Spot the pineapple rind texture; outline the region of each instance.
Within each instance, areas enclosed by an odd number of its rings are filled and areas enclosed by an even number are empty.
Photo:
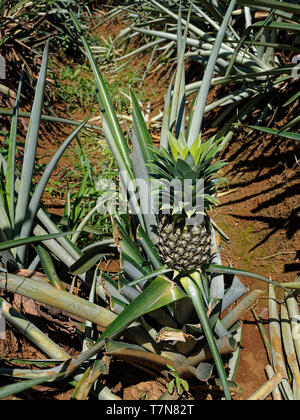
[[[171,217],[163,216],[158,224],[158,241],[157,246],[161,257],[166,265],[175,270],[180,272],[200,269],[203,264],[210,263],[212,256],[211,250],[212,248],[212,234],[210,224],[206,217],[204,221],[201,225],[185,225],[184,227],[174,225]]]

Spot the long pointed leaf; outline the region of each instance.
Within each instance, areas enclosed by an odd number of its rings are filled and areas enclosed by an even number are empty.
[[[153,158],[153,153],[151,148],[152,144],[152,140],[146,124],[143,115],[136,97],[132,89],[131,90],[131,96],[133,111],[132,118],[133,116],[133,124],[135,133],[139,142],[140,146],[144,159],[146,163],[150,162]]]
[[[76,128],[59,148],[47,166],[34,192],[29,204],[26,214],[26,218],[22,226],[20,237],[24,238],[30,235],[34,221],[40,205],[40,201],[45,188],[59,160],[69,145],[83,127],[90,117],[88,117]],[[21,261],[25,262],[26,247],[23,247],[18,250],[18,256]]]
[[[128,186],[128,180],[135,185],[135,179],[129,153],[129,149],[114,109],[105,83],[100,73],[88,43],[73,12],[70,13],[76,29],[78,32],[91,66],[95,79],[97,90],[97,97],[100,107],[103,120],[103,130],[112,153],[116,160],[119,169],[121,173],[121,180],[126,191]],[[136,201],[135,190],[131,195],[130,204],[134,213],[138,218],[140,223],[144,228],[144,221],[141,215],[141,212]]]
[[[157,221],[153,211],[153,197],[151,193],[151,183],[149,182],[149,178],[148,167],[146,166],[146,162],[149,162],[150,157],[150,151],[144,156],[142,149],[143,142],[143,138],[138,139],[136,135],[135,128],[132,133],[132,141],[134,149],[132,157],[132,161],[134,173],[137,181],[137,184],[141,183],[141,185],[136,185],[139,187],[138,194],[139,201],[142,214],[140,215],[143,219],[145,228],[150,238],[155,242],[157,238],[157,236],[154,229],[157,225]],[[147,149],[149,149],[148,144],[143,145]]]
[[[252,278],[264,281],[277,287],[281,288],[286,291],[288,290],[283,282],[282,284],[271,280],[264,277],[248,271],[224,266],[212,264],[205,267],[204,266],[204,271],[207,272],[214,273],[218,273],[238,275],[246,276]]]
[[[201,87],[195,104],[195,108],[189,131],[188,144],[190,148],[199,134],[201,130],[204,113],[205,108],[207,99],[215,66],[229,20],[236,4],[236,0],[231,0],[219,32],[218,33],[215,43],[206,68]]]
[[[50,122],[64,124],[74,126],[79,126],[81,123],[81,121],[71,120],[53,116],[41,114],[41,120]],[[14,111],[8,108],[4,108],[0,107],[0,115],[8,116],[12,116]],[[102,128],[99,127],[94,125],[86,124],[86,128],[99,132],[102,132]],[[19,117],[25,118],[29,118],[30,120],[31,113],[23,111],[19,111]]]
[[[164,108],[162,124],[161,130],[160,141],[160,147],[163,148],[168,149],[169,134],[170,124],[171,101],[171,96],[173,81],[175,74],[174,74],[170,82],[170,84],[167,93],[165,97],[165,101]]]
[[[231,399],[228,383],[224,366],[219,352],[216,343],[209,321],[206,314],[207,310],[204,304],[200,289],[196,285],[191,278],[186,277],[181,279],[181,282],[186,292],[192,300],[196,311],[200,320],[201,324],[213,356],[220,379],[223,386],[224,394],[227,400]]]
[[[178,137],[180,132],[183,132],[185,123],[184,119],[185,99],[185,85],[184,62],[184,57],[186,45],[188,22],[187,23],[185,30],[184,36],[182,36],[181,19],[181,8],[180,6],[179,13],[177,29],[177,66],[175,78],[173,94],[171,106],[170,127],[168,128],[173,128],[173,124],[176,123],[176,137]],[[190,17],[190,12],[189,11],[188,21]]]
[[[0,250],[6,250],[24,245],[32,243],[40,242],[49,240],[64,236],[70,235],[73,232],[63,232],[61,233],[50,234],[44,235],[34,236],[23,238],[16,239],[3,242],[0,242]]]
[[[186,295],[179,286],[163,276],[159,276],[153,280],[149,286],[132,302],[124,309],[121,313],[109,326],[102,335],[99,340],[103,340],[104,337],[112,337],[127,326],[131,324],[134,320],[147,313],[160,308],[185,297]]]
[[[17,202],[15,219],[16,229],[15,236],[17,236],[21,231],[22,226],[26,216],[27,207],[29,202],[33,171],[39,132],[43,103],[44,91],[46,79],[48,58],[49,46],[49,42],[48,40],[44,50],[41,68],[36,88],[35,96],[33,105],[25,144],[24,157],[21,176],[19,193]]]
[[[96,83],[97,88],[99,97],[101,102],[101,110],[103,117],[106,121],[110,131],[113,136],[122,163],[126,168],[132,179],[132,171],[130,159],[127,145],[116,114],[113,107],[104,81],[99,71],[95,60],[92,54],[89,44],[84,36],[76,17],[72,11],[70,14],[74,23],[75,27],[78,32],[86,53],[90,62]]]
[[[0,388],[0,399],[14,395],[20,392],[26,391],[26,390],[31,388],[34,386],[39,385],[46,382],[51,381],[56,378],[57,378],[57,375],[53,374],[55,375],[46,375],[36,379],[31,379],[23,381],[17,383],[4,386]]]
[[[24,68],[22,68],[20,80],[17,93],[15,105],[13,111],[13,116],[12,116],[10,133],[9,146],[7,162],[7,167],[6,190],[6,198],[11,224],[12,230],[14,230],[15,224],[15,206],[14,202],[15,194],[15,168],[16,146],[17,128],[18,124],[19,106],[20,99],[22,86]]]
[[[63,290],[65,290],[65,288],[62,283],[58,275],[53,262],[50,254],[47,250],[42,244],[39,244],[34,247],[36,251],[44,271],[44,272],[49,280],[53,287]]]
[[[294,4],[290,2],[284,2],[277,0],[238,0],[238,4],[252,7],[255,6],[266,8],[268,8],[285,11],[290,13],[294,13],[298,15],[300,14],[300,5],[298,4]]]
[[[14,369],[14,371],[20,378],[23,377],[37,378],[52,374],[57,375],[62,374],[64,378],[71,374],[87,360],[91,358],[101,351],[105,344],[105,339],[114,337],[123,331],[128,325],[132,324],[134,320],[147,313],[160,308],[187,296],[178,285],[163,277],[157,277],[138,297],[121,312],[119,316],[112,321],[101,336],[95,345],[90,349],[80,354],[77,358],[62,364],[56,368],[48,369],[44,371],[38,371]],[[62,291],[56,291],[62,294],[70,294]],[[99,307],[102,311],[109,312],[109,311]],[[90,305],[97,306],[89,303]],[[72,298],[76,298],[74,295]]]
[[[284,131],[273,129],[266,127],[257,126],[249,125],[248,127],[253,129],[259,131],[277,136],[284,137],[293,140],[300,141],[300,134],[286,131]]]
[[[139,226],[138,233],[138,239],[140,242],[149,259],[150,259],[155,269],[160,269],[163,265],[156,248],[151,240],[144,230],[140,227]]]

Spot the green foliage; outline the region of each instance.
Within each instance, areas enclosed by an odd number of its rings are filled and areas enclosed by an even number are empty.
[[[172,378],[168,387],[169,394],[176,389],[179,396],[189,390],[189,384],[181,376],[181,368],[186,369],[198,379],[199,355],[209,352],[213,365],[208,364],[208,372],[215,366],[226,400],[231,398],[229,381],[219,342],[229,338],[235,345],[235,330],[238,318],[254,301],[247,297],[242,300],[238,311],[227,310],[248,291],[237,276],[245,276],[261,280],[286,291],[299,288],[299,282],[284,285],[247,271],[223,266],[214,234],[212,243],[213,262],[193,272],[177,272],[163,265],[158,252],[155,231],[156,219],[143,211],[148,192],[137,189],[137,178],[147,181],[154,168],[162,175],[159,159],[166,159],[172,168],[169,178],[184,176],[200,177],[206,171],[207,179],[224,164],[214,160],[232,133],[233,125],[242,122],[265,95],[290,78],[292,69],[278,65],[274,60],[276,48],[281,46],[267,35],[298,30],[280,21],[283,12],[292,11],[297,19],[298,8],[285,2],[237,1],[247,7],[252,4],[262,7],[275,7],[266,20],[252,25],[247,14],[247,25],[241,25],[240,15],[231,16],[237,2],[231,1],[228,9],[226,3],[207,0],[176,4],[169,10],[169,2],[152,0],[148,3],[137,1],[126,4],[137,27],[125,28],[125,36],[133,28],[147,46],[158,47],[162,39],[168,41],[177,55],[177,69],[166,96],[159,151],[153,148],[152,139],[138,99],[144,99],[142,90],[137,98],[133,91],[144,87],[136,69],[130,69],[111,83],[99,72],[98,64],[76,16],[71,12],[66,21],[80,38],[90,65],[66,66],[57,77],[64,81],[58,92],[60,99],[68,103],[70,113],[81,107],[94,108],[95,97],[101,111],[103,132],[110,151],[92,133],[80,132],[87,120],[74,130],[58,150],[49,166],[39,168],[41,181],[32,186],[35,158],[43,101],[43,92],[47,69],[47,46],[45,50],[25,147],[23,164],[18,174],[16,162],[16,139],[21,87],[18,92],[9,135],[4,133],[9,150],[4,158],[0,153],[0,255],[21,267],[27,266],[29,252],[25,245],[32,244],[52,285],[14,275],[9,272],[0,273],[0,288],[11,293],[15,292],[85,319],[82,352],[77,356],[58,362],[50,369],[0,369],[0,373],[34,381],[0,389],[0,395],[5,396],[24,390],[37,383],[68,378],[75,384],[74,398],[82,398],[90,392],[97,392],[97,398],[118,399],[101,384],[101,392],[97,391],[97,381],[101,373],[109,374],[107,358],[117,356],[124,360],[131,354],[136,366],[144,367],[146,359],[156,372],[168,370]],[[103,235],[110,232],[109,216],[99,216],[95,210],[102,193],[97,177],[119,179],[120,170],[127,175],[134,187],[125,189],[132,215],[114,215],[114,238],[96,242],[90,233]],[[77,139],[74,168],[63,175],[62,180],[66,186],[65,216],[56,221],[41,208],[40,200],[44,191],[60,194],[61,184],[49,183],[52,171],[73,138]],[[236,83],[238,88],[230,95],[211,105],[209,109],[228,105],[234,116],[216,136],[202,142],[200,134],[202,129],[208,92],[212,85]],[[64,266],[83,281],[89,292],[88,299],[69,293],[59,277],[57,268]],[[202,81],[192,88],[186,85],[184,69],[186,57],[198,58],[206,68]],[[101,271],[100,266],[104,259],[120,257],[120,272],[111,276]],[[105,45],[104,60],[106,65],[111,65],[112,49],[118,42],[109,38]],[[130,126],[124,135],[123,118],[116,114],[131,110]],[[191,108],[186,109],[186,92],[198,92]],[[166,340],[161,339],[166,326],[178,335]],[[100,145],[102,158],[99,162],[89,152]],[[68,31],[58,39],[66,48],[69,44]],[[92,324],[98,324],[104,333],[91,335]],[[36,330],[35,344],[42,349],[42,335]],[[21,330],[20,317],[16,316],[16,328]],[[261,131],[273,134],[271,128],[260,127]],[[297,95],[293,94],[286,104],[297,100]],[[292,133],[284,130],[275,133],[283,136]],[[225,352],[230,353],[235,349],[232,344]],[[245,106],[240,109],[238,104],[245,99]],[[158,22],[160,32],[152,30]],[[92,238],[90,243],[83,231]],[[245,34],[241,43],[240,31]],[[160,60],[167,56],[165,49]],[[113,7],[109,17],[115,16]],[[120,100],[120,92],[126,100]],[[153,63],[151,59],[147,71]]]
[[[55,78],[55,92],[56,100],[60,102],[61,101],[67,106],[67,112],[71,113],[77,110],[90,111],[93,109],[96,99],[96,94],[92,75],[88,67],[85,64],[71,65],[58,69],[58,74]]]
[[[86,123],[88,118],[76,128],[67,138],[59,148],[50,161],[43,169],[38,183],[33,182],[36,170],[36,153],[40,126],[48,59],[49,42],[47,43],[44,52],[40,73],[36,87],[34,100],[25,142],[23,160],[20,168],[16,165],[19,104],[22,86],[22,76],[20,81],[15,105],[11,121],[11,126],[8,144],[7,161],[1,154],[0,193],[0,210],[1,214],[0,227],[0,238],[5,249],[5,244],[10,248],[16,248],[7,256],[2,253],[1,257],[9,260],[11,265],[21,268],[29,265],[29,251],[28,244],[32,243],[31,238],[40,208],[40,200],[48,182],[56,165],[68,146]],[[54,232],[43,231],[41,240],[45,240],[47,233],[52,233],[48,239],[54,239],[53,234],[61,236],[67,236],[58,230]]]
[[[220,107],[219,117],[212,127],[222,127],[222,136],[232,138],[234,132],[246,122],[252,125],[272,128],[266,124],[271,121],[275,131],[277,127],[272,113],[274,101],[278,103],[277,93],[281,88],[287,93],[286,84],[290,85],[291,98],[284,98],[287,102],[297,94],[297,86],[294,80],[297,62],[293,61],[299,52],[298,33],[300,24],[298,6],[295,2],[263,1],[238,1],[243,7],[235,11],[230,23],[225,29],[225,34],[214,70],[212,86],[231,85],[230,92],[208,104],[204,102],[200,106],[207,113]],[[123,54],[115,60],[115,65],[110,67],[118,72],[120,62],[124,61],[124,65],[128,65],[128,61],[142,53],[146,54],[153,50],[146,72],[156,73],[162,68],[156,63],[164,59],[168,50],[169,64],[176,55],[178,45],[175,31],[178,21],[187,31],[185,62],[189,64],[198,65],[199,75],[206,68],[215,48],[214,44],[220,33],[222,20],[226,10],[225,2],[203,1],[188,1],[176,2],[170,7],[170,2],[151,0],[146,4],[140,0],[126,1],[126,8],[123,10],[117,6],[109,9],[103,20],[111,19],[122,12],[129,21],[128,27],[116,37],[110,49],[112,56],[114,50],[118,51],[126,46],[126,37],[135,40],[135,48],[127,53],[123,49]],[[185,85],[186,95],[194,95],[200,88],[207,89],[208,85],[200,80]],[[297,140],[296,133],[288,133],[285,137]],[[256,18],[256,11],[265,12],[262,17]],[[253,104],[253,100],[258,117],[253,118]],[[188,19],[190,8],[192,13]]]
[[[53,37],[51,47],[61,48],[65,51],[76,48],[77,44],[76,33],[66,10],[71,7],[76,14],[81,23],[84,24],[84,15],[88,13],[89,6],[92,2],[89,0],[62,0],[58,1],[52,0],[45,0],[31,3],[27,1],[12,0],[4,3],[1,12],[3,23],[1,29],[7,37],[1,39],[0,47],[11,41],[11,36],[20,41],[25,42],[28,48],[33,48],[35,52],[39,51],[44,42],[49,37]],[[18,25],[22,29],[18,31],[13,31]],[[16,27],[10,24],[12,19]]]
[[[188,392],[189,390],[189,386],[187,381],[179,377],[179,374],[176,369],[172,366],[168,364],[167,365],[167,366],[170,372],[170,375],[174,378],[169,382],[168,387],[168,392],[172,395],[176,384],[176,390],[178,395],[182,395],[183,392]]]
[[[131,140],[134,150],[134,158],[131,159],[129,150],[124,137],[105,82],[99,71],[86,38],[82,35],[82,31],[74,15],[72,14],[73,20],[79,32],[93,71],[99,93],[98,98],[99,104],[102,114],[103,127],[106,138],[118,165],[119,171],[126,171],[128,178],[133,181],[140,178],[149,179],[148,171],[151,170],[153,153],[151,136],[148,131],[144,118],[134,94],[131,92],[133,111],[133,134]],[[231,399],[223,364],[214,340],[214,334],[205,313],[201,289],[195,284],[187,279],[182,279],[181,281],[186,292],[192,301],[199,318],[210,347],[223,385],[226,398]],[[142,268],[143,255],[136,244],[132,241],[121,222],[118,222],[123,244],[121,255],[123,263],[123,269],[127,275],[141,277],[141,285],[144,277],[151,273],[146,265]],[[183,102],[184,72],[183,54],[184,48],[180,51],[179,62],[175,78],[175,84],[174,91],[178,94],[173,97],[171,115],[168,108],[165,111],[169,117],[166,122],[168,131],[175,126],[177,135],[179,132],[178,128],[181,127]],[[139,201],[134,190],[127,188],[126,192],[131,199],[132,205],[143,230],[148,234],[150,242],[152,226],[155,221],[152,217],[148,218],[142,210],[143,198]],[[202,122],[203,111],[191,113],[189,138],[194,135],[193,141],[185,140],[192,150],[195,139],[200,135],[201,125],[195,123],[198,119]],[[212,74],[218,52],[223,37],[218,37],[215,47],[216,51],[209,63],[206,74],[207,84]],[[222,25],[223,36],[235,2],[232,1]],[[178,41],[184,46],[186,38],[186,31],[183,39],[179,25],[178,30]],[[145,251],[147,248],[148,255],[152,255],[151,261],[156,260],[150,248],[145,241]],[[200,89],[199,95],[200,103],[206,98],[202,96],[204,90]],[[146,288],[132,304],[143,297],[148,289]],[[123,319],[124,310],[119,316],[116,321]],[[198,155],[193,150],[193,156]],[[154,279],[149,285],[154,284]],[[205,89],[206,95],[209,89]],[[198,109],[198,103],[194,106]]]

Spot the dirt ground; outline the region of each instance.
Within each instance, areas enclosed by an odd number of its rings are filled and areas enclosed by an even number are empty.
[[[235,267],[247,270],[279,282],[294,281],[297,277],[300,267],[299,252],[300,246],[299,223],[299,182],[297,178],[298,165],[295,159],[293,144],[274,144],[278,139],[266,139],[257,135],[247,142],[247,155],[243,154],[244,142],[242,135],[237,141],[230,144],[224,154],[230,163],[227,170],[230,181],[229,189],[234,191],[221,198],[221,206],[216,210],[215,219],[230,238],[230,243],[224,245],[222,255],[224,263],[229,262]],[[235,397],[238,399],[246,399],[260,386],[266,381],[265,366],[269,363],[261,336],[252,312],[248,311],[243,318],[242,346],[241,357],[237,377],[237,383],[243,388],[243,392]],[[248,286],[249,290],[260,289],[266,290],[255,306],[255,311],[260,317],[266,329],[268,328],[268,311],[267,286],[264,282],[248,278],[241,278],[244,284]],[[276,150],[284,149],[285,160],[276,159]]]
[[[224,264],[229,263],[235,267],[248,270],[280,282],[295,280],[300,270],[299,202],[299,165],[295,143],[256,133],[249,134],[249,130],[242,130],[233,137],[221,156],[229,162],[224,174],[229,178],[229,185],[220,198],[221,205],[213,211],[212,217],[230,239],[229,244],[223,243],[222,254]],[[269,362],[259,330],[250,309],[242,319],[242,351],[236,381],[241,389],[233,398],[237,400],[245,400],[266,381],[265,367]],[[119,362],[112,362],[112,372],[109,385],[115,393],[124,399],[157,399],[166,389],[166,381],[162,378],[151,378],[136,367]],[[8,328],[6,341],[0,340],[0,356],[6,356],[29,359],[44,358],[44,355],[35,348],[14,329]],[[38,386],[11,399],[69,399],[73,388],[67,383],[59,383],[52,386]],[[42,319],[42,326],[54,339],[59,336],[59,341],[68,353],[73,355],[80,351],[80,342],[71,332]],[[168,80],[159,77],[155,80],[148,78],[148,90],[153,86],[151,109],[151,114],[156,115],[163,106],[163,99]],[[255,309],[267,328],[268,316],[267,293],[255,304]],[[195,385],[185,399],[219,399],[219,394],[207,394]],[[268,291],[265,283],[247,278],[240,278],[251,290],[256,288]],[[41,138],[40,150],[42,154],[53,149],[53,144],[46,135]],[[117,24],[109,27],[110,32],[116,34],[122,25]],[[59,202],[52,208],[58,213],[62,211],[63,203]],[[57,168],[57,173],[69,163],[66,159]],[[5,378],[0,377],[0,387],[8,382]],[[102,27],[101,31],[106,34],[108,27]],[[207,129],[211,117],[207,116]],[[76,119],[80,119],[81,115],[76,115]]]

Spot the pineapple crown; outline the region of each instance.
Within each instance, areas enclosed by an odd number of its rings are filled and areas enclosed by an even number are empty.
[[[228,180],[218,176],[218,171],[227,164],[224,160],[216,161],[216,159],[224,145],[222,138],[218,139],[213,137],[203,142],[200,134],[189,148],[182,133],[177,138],[169,131],[169,150],[162,147],[159,149],[153,147],[155,159],[151,162],[151,178],[155,180],[154,185],[154,193],[160,194],[159,202],[160,210],[172,210],[172,214],[180,213],[184,212],[189,218],[194,214],[205,214],[206,210],[219,203],[216,194],[221,184]],[[202,206],[196,205],[201,201]],[[170,183],[172,183],[172,187],[170,190]]]

